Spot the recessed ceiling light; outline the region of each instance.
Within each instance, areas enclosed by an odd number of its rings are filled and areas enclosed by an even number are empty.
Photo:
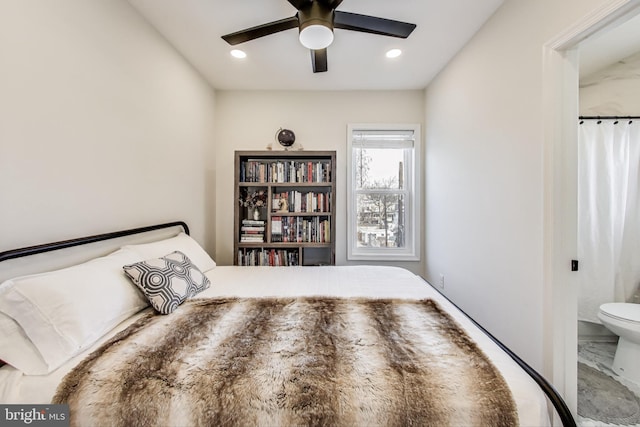
[[[238,49],[235,49],[230,52],[233,57],[240,59],[246,58],[247,54],[243,51]]]
[[[392,49],[386,52],[386,57],[389,58],[395,58],[401,55],[402,53],[403,52],[399,49]]]

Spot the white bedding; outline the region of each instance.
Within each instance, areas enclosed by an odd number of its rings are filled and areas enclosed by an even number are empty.
[[[496,365],[511,388],[518,411],[521,426],[541,426],[550,425],[547,409],[546,397],[534,381],[505,353],[457,309],[419,277],[401,268],[370,266],[306,267],[234,267],[218,266],[206,272],[212,286],[197,297],[264,297],[269,296],[288,297],[320,295],[324,296],[434,299],[453,316]],[[0,367],[0,403],[18,403],[41,404],[49,403],[56,390],[57,385],[66,374],[89,353],[107,339],[134,322],[142,313],[138,313],[119,325],[93,346],[48,375],[42,376],[28,376],[9,366]]]

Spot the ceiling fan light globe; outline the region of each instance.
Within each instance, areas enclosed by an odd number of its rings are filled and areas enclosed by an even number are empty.
[[[334,37],[333,31],[325,25],[313,24],[315,25],[308,25],[300,31],[299,38],[302,45],[309,49],[315,50],[327,48],[333,41]]]

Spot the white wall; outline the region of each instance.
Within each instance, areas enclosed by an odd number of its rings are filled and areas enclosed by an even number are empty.
[[[205,146],[213,143],[214,92],[182,57],[124,1],[44,0],[7,0],[0,7],[0,250],[49,241],[179,219],[186,220],[199,241],[213,243],[213,226],[209,227],[205,200],[215,189],[205,187],[205,156],[215,154]]]
[[[640,51],[605,68],[580,79],[579,106],[580,115],[591,116],[640,116],[640,110],[640,62]]]
[[[347,123],[422,123],[424,118],[424,91],[371,92],[367,91],[342,92],[270,91],[217,91],[216,96],[216,166],[217,196],[216,261],[222,264],[231,264],[233,260],[233,163],[235,150],[263,150],[270,143],[274,142],[274,149],[282,149],[274,140],[275,133],[281,127],[293,130],[296,135],[296,142],[300,142],[306,150],[337,150],[337,161],[336,264],[347,264],[346,255],[346,166]],[[424,261],[395,263],[417,273],[423,273]]]
[[[543,328],[544,299],[543,264],[544,189],[543,160],[544,139],[543,116],[543,45],[605,1],[592,0],[540,1],[518,1],[508,0],[428,87],[426,95],[426,226],[427,278],[436,284],[439,274],[445,274],[445,293],[466,311],[537,369],[542,369],[545,339]]]

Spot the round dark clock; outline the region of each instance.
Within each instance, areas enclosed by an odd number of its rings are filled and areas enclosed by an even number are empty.
[[[295,140],[295,136],[294,132],[288,129],[284,129],[280,128],[276,134],[276,138],[279,144],[286,148],[290,147],[294,144]]]

